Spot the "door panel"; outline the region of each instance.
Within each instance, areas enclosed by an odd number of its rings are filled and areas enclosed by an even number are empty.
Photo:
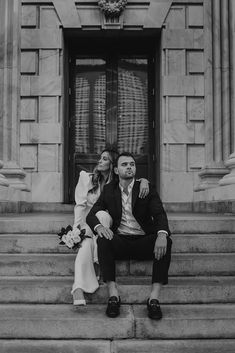
[[[143,176],[150,180],[153,176],[152,156],[153,152],[149,142],[152,138],[150,126],[152,118],[149,113],[149,59],[147,55],[138,56],[134,55],[125,56],[112,51],[103,57],[80,57],[75,54],[72,60],[70,78],[72,89],[70,103],[70,130],[69,134],[70,172],[69,181],[70,187],[69,198],[72,203],[74,199],[74,190],[81,170],[92,171],[96,163],[98,156],[105,147],[116,149],[120,152],[128,151],[134,154],[137,161],[138,176]]]
[[[120,58],[118,62],[118,132],[117,143],[119,151],[128,151],[135,155],[138,167],[137,171],[140,176],[148,177],[148,158],[149,148],[148,144],[149,134],[148,96],[148,62],[147,58],[129,58]]]

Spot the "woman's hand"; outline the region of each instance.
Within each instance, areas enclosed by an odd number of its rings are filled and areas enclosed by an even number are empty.
[[[109,240],[112,240],[113,236],[113,233],[111,229],[107,228],[100,224],[100,225],[97,226],[96,231],[99,237],[104,237]]]
[[[145,198],[149,193],[149,183],[147,179],[143,178],[141,178],[140,181],[140,187],[139,198]]]

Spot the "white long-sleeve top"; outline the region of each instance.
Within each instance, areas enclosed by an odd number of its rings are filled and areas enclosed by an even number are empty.
[[[76,204],[74,208],[74,223],[73,228],[77,227],[78,224],[80,224],[81,228],[86,228],[86,230],[88,226],[86,223],[86,217],[92,207],[99,197],[100,195],[100,187],[94,192],[89,192],[89,190],[91,190],[93,186],[92,181],[92,174],[81,170],[80,175],[75,191],[75,200]]]

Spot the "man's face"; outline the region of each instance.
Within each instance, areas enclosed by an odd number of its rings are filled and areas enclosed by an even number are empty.
[[[121,156],[118,160],[118,164],[116,168],[115,167],[115,172],[119,177],[121,179],[126,179],[124,180],[132,179],[135,177],[136,171],[136,166],[135,162],[133,158],[129,156]]]

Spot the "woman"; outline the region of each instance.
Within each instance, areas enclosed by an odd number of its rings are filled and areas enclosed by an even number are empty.
[[[92,174],[81,170],[78,183],[75,190],[75,200],[76,204],[74,210],[74,223],[73,230],[80,224],[81,228],[86,230],[86,234],[90,236],[90,238],[85,238],[77,254],[75,262],[75,272],[73,288],[72,287],[73,301],[75,306],[82,305],[87,305],[84,296],[84,292],[91,293],[95,292],[99,286],[95,271],[94,264],[98,263],[96,237],[86,223],[86,217],[94,203],[96,202],[105,184],[110,182],[113,178],[113,164],[117,156],[117,152],[106,149],[101,153],[100,158]],[[140,192],[139,197],[143,198],[147,195],[149,190],[148,185],[148,181],[145,179],[141,179]],[[100,220],[102,224],[102,219],[100,219]]]

